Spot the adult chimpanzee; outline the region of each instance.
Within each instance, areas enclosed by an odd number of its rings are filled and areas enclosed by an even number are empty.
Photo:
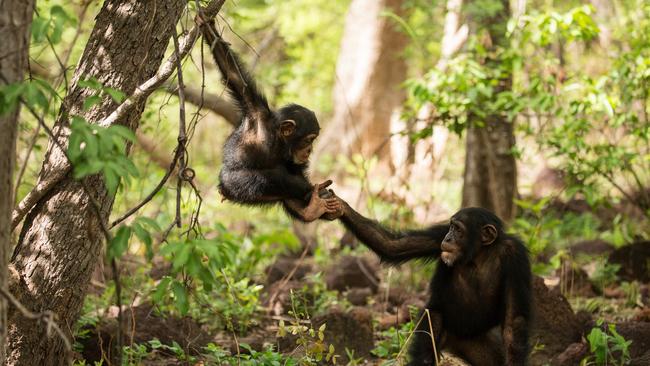
[[[465,208],[453,215],[448,223],[435,225],[427,229],[402,232],[393,232],[364,217],[343,202],[342,222],[355,236],[388,263],[397,264],[414,259],[436,260],[439,256],[443,263],[439,263],[430,284],[431,295],[426,307],[429,311],[436,345],[439,350],[446,349],[476,366],[505,365],[523,365],[527,364],[528,344],[528,328],[531,304],[531,273],[527,250],[519,239],[504,232],[502,221],[490,211],[480,208]],[[410,350],[410,365],[433,365],[435,356],[429,332],[429,323],[426,316],[416,330]],[[495,331],[500,324],[502,332]]]
[[[320,128],[315,114],[306,108],[295,104],[285,106],[276,111],[270,108],[266,99],[239,58],[221,37],[213,22],[197,17],[197,21],[201,26],[203,35],[222,74],[222,78],[230,95],[241,111],[242,116],[239,124],[226,141],[223,151],[223,165],[219,176],[220,180],[219,189],[224,198],[243,204],[258,205],[282,203],[290,214],[294,217],[307,222],[315,220],[324,214],[334,215],[341,210],[337,199],[328,195],[326,188],[332,181],[327,181],[318,185],[312,185],[305,176],[313,142],[318,135]],[[318,197],[319,190],[325,198]]]

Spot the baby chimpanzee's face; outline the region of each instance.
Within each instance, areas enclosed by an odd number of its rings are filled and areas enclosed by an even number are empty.
[[[309,134],[302,139],[297,143],[295,147],[292,151],[292,157],[294,163],[300,165],[307,164],[309,160],[311,154],[313,150],[313,143],[316,138],[319,134]]]

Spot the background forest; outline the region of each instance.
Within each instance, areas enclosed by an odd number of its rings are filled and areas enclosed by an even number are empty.
[[[239,118],[195,22],[198,7],[216,22],[275,107],[295,101],[315,111],[322,128],[311,159],[310,180],[333,179],[333,190],[359,212],[397,229],[420,228],[448,218],[462,206],[491,208],[528,247],[534,270],[535,323],[531,335],[530,365],[650,365],[650,3],[646,0],[234,0],[102,0],[0,0],[0,244],[3,341],[0,354],[11,365],[405,365],[406,344],[427,298],[428,281],[437,263],[412,262],[396,267],[385,266],[337,222],[294,223],[282,209],[241,206],[222,200],[217,188],[223,144]],[[442,364],[463,365],[452,354],[444,354]]]

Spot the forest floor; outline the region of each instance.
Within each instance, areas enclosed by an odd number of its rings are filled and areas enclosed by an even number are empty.
[[[238,291],[239,283],[231,283],[225,293],[213,295],[211,300],[184,317],[151,303],[141,290],[134,291],[132,304],[124,309],[127,320],[124,330],[128,350],[124,364],[171,365],[286,365],[332,364],[327,356],[336,355],[336,365],[401,365],[406,359],[407,349],[405,345],[428,295],[426,288],[432,268],[416,263],[390,269],[381,265],[375,255],[364,250],[345,248],[324,257],[305,251],[277,256],[258,276],[243,284],[245,288],[256,287],[255,292]],[[534,321],[531,333],[531,365],[580,365],[584,358],[596,364],[598,355],[604,353],[608,360],[629,361],[631,365],[650,365],[650,241],[638,241],[618,248],[601,239],[577,241],[567,247],[553,270],[534,278]],[[102,311],[85,309],[86,322],[82,319],[76,341],[79,363],[92,364],[104,357],[110,360],[116,332],[116,307],[105,303]],[[170,271],[169,262],[155,261],[153,265],[142,265],[142,259],[134,259],[134,265],[126,268],[128,283],[137,283],[140,277],[155,282]],[[222,301],[232,289],[237,299],[217,313],[209,302]],[[556,259],[550,252],[542,252],[532,259],[534,263],[549,263]],[[442,365],[464,365],[462,361],[444,352]],[[107,294],[101,286],[95,288],[94,307]],[[357,247],[357,243],[343,238],[341,247]],[[251,295],[258,301],[249,309]]]

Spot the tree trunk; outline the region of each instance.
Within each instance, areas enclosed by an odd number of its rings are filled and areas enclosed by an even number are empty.
[[[405,34],[397,29],[396,22],[380,13],[387,10],[401,15],[403,0],[353,0],[348,12],[336,70],[337,80],[334,90],[334,116],[325,136],[320,139],[319,152],[339,152],[345,154],[359,152],[365,156],[378,155],[380,159],[389,157],[390,147],[390,126],[391,116],[401,104],[404,94],[400,87],[406,76],[406,64],[401,54],[408,40]]]
[[[56,314],[58,323],[69,337],[81,308],[91,274],[100,256],[103,239],[100,223],[81,184],[68,174],[62,179],[38,202],[25,219],[14,255],[13,262],[21,278],[13,292],[24,305],[34,312],[50,310]],[[95,20],[96,22],[78,66],[53,130],[59,142],[66,147],[69,134],[68,115],[80,115],[91,123],[96,123],[111,113],[118,105],[106,96],[102,102],[86,111],[82,108],[84,100],[93,92],[77,85],[79,79],[93,77],[106,86],[120,90],[130,96],[137,86],[154,75],[160,65],[169,41],[186,2],[182,0],[106,0]],[[66,352],[60,339],[46,336],[44,324],[23,318],[17,312],[9,312],[9,350],[8,363],[14,365],[60,365],[66,362]],[[106,221],[110,213],[114,197],[108,196],[102,177],[97,175],[83,178],[100,207],[102,220]],[[67,164],[63,154],[51,140],[38,180],[42,182],[58,174]],[[144,103],[135,108],[119,123],[133,130],[137,128]]]
[[[29,49],[30,31],[35,0],[2,0],[0,4],[0,32],[3,36],[3,45],[0,58],[0,86],[22,81],[26,69]],[[15,155],[19,108],[6,115],[0,115],[0,287],[7,291],[7,268],[11,247],[11,212],[13,208],[13,190],[12,186]],[[4,297],[0,297],[0,364],[4,364],[6,356],[7,326],[7,302]]]
[[[502,116],[494,115],[478,121],[475,116],[471,116],[470,126],[467,131],[466,148],[466,159],[464,179],[462,205],[466,207],[471,206],[478,206],[487,208],[493,211],[505,221],[510,221],[514,216],[515,211],[514,202],[517,178],[515,157],[512,153],[515,141],[512,122],[505,120]],[[477,28],[484,28],[489,36],[488,46],[494,47],[506,45],[506,26],[510,13],[509,2],[505,0],[499,0],[502,9],[489,17],[477,15],[475,19]],[[510,88],[512,80],[510,75],[501,79],[496,91],[501,92]],[[487,65],[494,68],[498,68],[498,60],[486,60]],[[486,127],[479,127],[481,121]]]

